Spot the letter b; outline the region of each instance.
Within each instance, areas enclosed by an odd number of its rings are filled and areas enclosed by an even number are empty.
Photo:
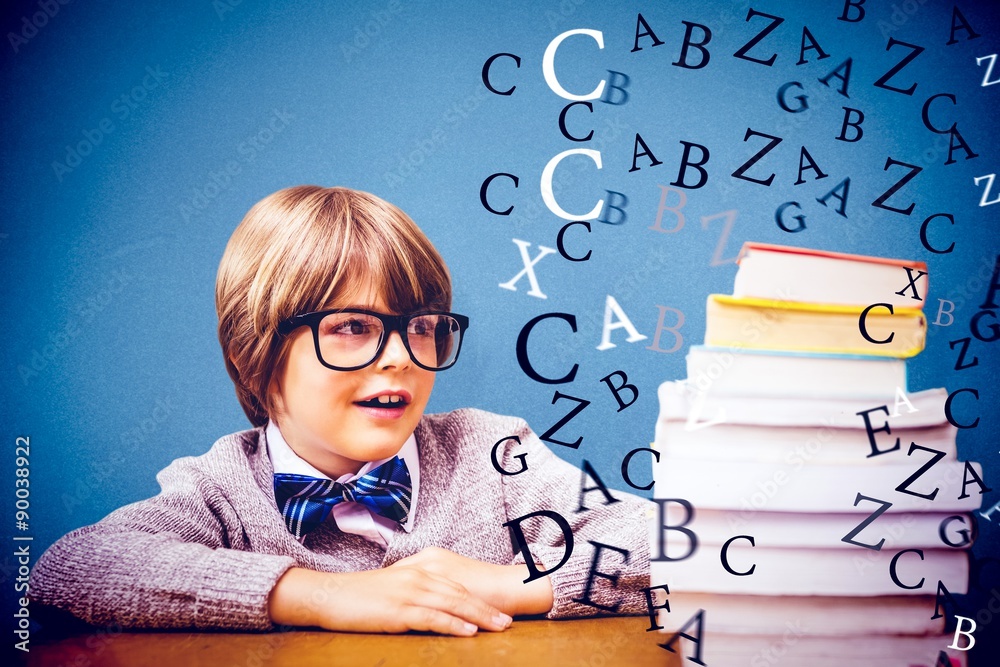
[[[838,17],[838,20],[849,22],[859,22],[865,18],[865,9],[863,6],[866,0],[845,0],[843,11],[842,15]],[[851,13],[852,9],[857,11],[856,13],[852,18]]]
[[[954,323],[954,318],[953,314],[955,309],[955,305],[952,301],[944,299],[939,299],[939,309],[935,321],[931,324],[938,326],[950,326]],[[946,323],[942,321],[942,317],[947,317],[948,319]],[[945,309],[946,304],[950,305],[950,309]]]
[[[955,618],[957,622],[952,644],[947,648],[963,651],[970,650],[975,644],[975,639],[972,633],[976,630],[977,625],[975,620],[965,617],[956,615]],[[958,645],[960,635],[968,636],[968,645],[962,647]],[[968,631],[963,631],[962,626],[965,621],[969,621],[970,627]]]
[[[630,406],[637,400],[639,393],[637,387],[633,384],[628,383],[628,377],[622,370],[616,370],[601,379],[609,388],[619,406],[617,411],[620,412]],[[621,393],[624,389],[631,393],[631,397],[627,402],[622,400]],[[621,381],[621,385],[616,387],[612,384],[612,377],[618,377]]]
[[[695,143],[681,140],[680,142],[684,147],[678,174],[676,181],[669,183],[671,185],[688,189],[698,189],[702,187],[707,183],[709,176],[703,165],[707,164],[710,158],[710,153],[708,147]],[[697,182],[691,185],[685,184],[685,177],[689,166],[699,173]],[[690,154],[693,147],[698,148],[701,152],[701,161],[695,162],[690,160]]]
[[[607,81],[608,85],[605,93],[601,100],[602,102],[616,106],[623,105],[627,102],[629,95],[627,89],[630,81],[630,77],[620,72],[608,70],[609,76]],[[616,91],[620,91],[620,95],[616,95]],[[614,101],[617,96],[618,101]]]
[[[700,69],[706,66],[710,60],[710,53],[705,47],[711,40],[712,36],[712,32],[707,26],[700,24],[681,20],[686,27],[681,52],[678,60],[671,65],[689,69]],[[698,62],[694,64],[688,64],[687,59],[689,48],[693,48],[700,52],[700,58]],[[702,32],[703,39],[697,43],[692,41],[692,31],[695,27],[700,28]]]
[[[676,498],[654,498],[653,500],[658,506],[658,531],[657,541],[659,554],[654,557],[651,553],[650,561],[662,561],[672,562],[685,560],[696,553],[698,545],[697,535],[690,529],[685,527],[693,520],[695,511],[693,506],[687,500]],[[665,533],[672,530],[683,534],[689,539],[689,547],[686,553],[680,557],[669,557],[666,552],[667,547]],[[670,502],[677,502],[686,510],[686,518],[676,526],[669,526],[666,522],[666,504]]]
[[[845,113],[840,134],[836,139],[850,143],[858,141],[862,138],[864,132],[861,126],[865,118],[863,112],[857,109],[849,108],[851,107],[843,107]],[[854,129],[853,137],[848,138],[847,133],[849,127]],[[856,119],[852,121],[852,115],[856,115]]]

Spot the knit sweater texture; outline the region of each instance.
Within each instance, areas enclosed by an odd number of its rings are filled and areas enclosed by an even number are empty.
[[[358,535],[340,532],[331,518],[300,542],[289,533],[275,504],[270,460],[262,427],[222,437],[203,456],[178,458],[156,476],[162,491],[154,497],[123,507],[96,524],[73,531],[52,545],[37,562],[29,578],[32,601],[61,608],[92,624],[118,624],[124,628],[171,628],[273,630],[268,613],[268,594],[285,571],[294,566],[332,573],[379,569],[434,545],[480,561],[505,565],[523,562],[504,523],[543,509],[559,513],[572,528],[574,546],[568,562],[551,574],[554,602],[548,618],[595,615],[601,609],[581,602],[590,575],[596,542],[628,551],[628,556],[603,548],[596,570],[619,577],[616,582],[595,575],[589,597],[595,603],[623,614],[645,613],[647,604],[641,589],[649,585],[649,546],[647,515],[651,502],[621,491],[610,492],[617,502],[609,503],[600,491],[587,492],[580,510],[581,471],[554,455],[522,420],[472,409],[423,416],[416,430],[422,488],[410,534],[397,527],[387,551]],[[549,570],[563,559],[566,539],[554,520],[536,516],[520,523],[534,560]],[[517,474],[502,475],[491,464],[491,449],[503,438],[496,457],[503,469]]]

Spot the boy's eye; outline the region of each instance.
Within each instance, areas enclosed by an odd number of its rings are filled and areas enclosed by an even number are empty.
[[[413,318],[409,324],[407,332],[409,336],[433,337],[435,333],[435,322],[428,317]]]
[[[322,327],[322,333],[331,335],[344,336],[358,336],[369,335],[377,332],[378,321],[371,322],[364,318],[355,318],[339,319],[328,318],[329,322],[324,322],[327,326]]]

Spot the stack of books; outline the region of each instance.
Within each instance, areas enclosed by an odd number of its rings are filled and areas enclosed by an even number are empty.
[[[945,416],[946,390],[907,391],[905,359],[922,351],[926,327],[922,308],[928,289],[924,263],[748,243],[742,250],[733,294],[708,297],[705,345],[691,348],[687,358],[687,380],[661,384],[655,437],[654,492],[659,514],[651,524],[651,585],[659,597],[657,617],[670,649],[714,667],[741,665],[944,665],[965,665],[965,653],[948,648],[953,636],[944,634],[946,617],[955,610],[939,600],[967,592],[972,518],[985,488],[980,465],[956,460],[956,429]]]

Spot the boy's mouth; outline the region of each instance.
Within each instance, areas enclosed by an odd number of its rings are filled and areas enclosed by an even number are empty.
[[[356,404],[364,407],[383,408],[388,408],[405,407],[406,403],[399,395],[395,396],[384,396],[362,401],[355,402]]]
[[[405,392],[385,392],[360,401],[356,401],[355,404],[361,407],[370,408],[393,409],[401,409],[406,407],[410,401],[410,396]]]

